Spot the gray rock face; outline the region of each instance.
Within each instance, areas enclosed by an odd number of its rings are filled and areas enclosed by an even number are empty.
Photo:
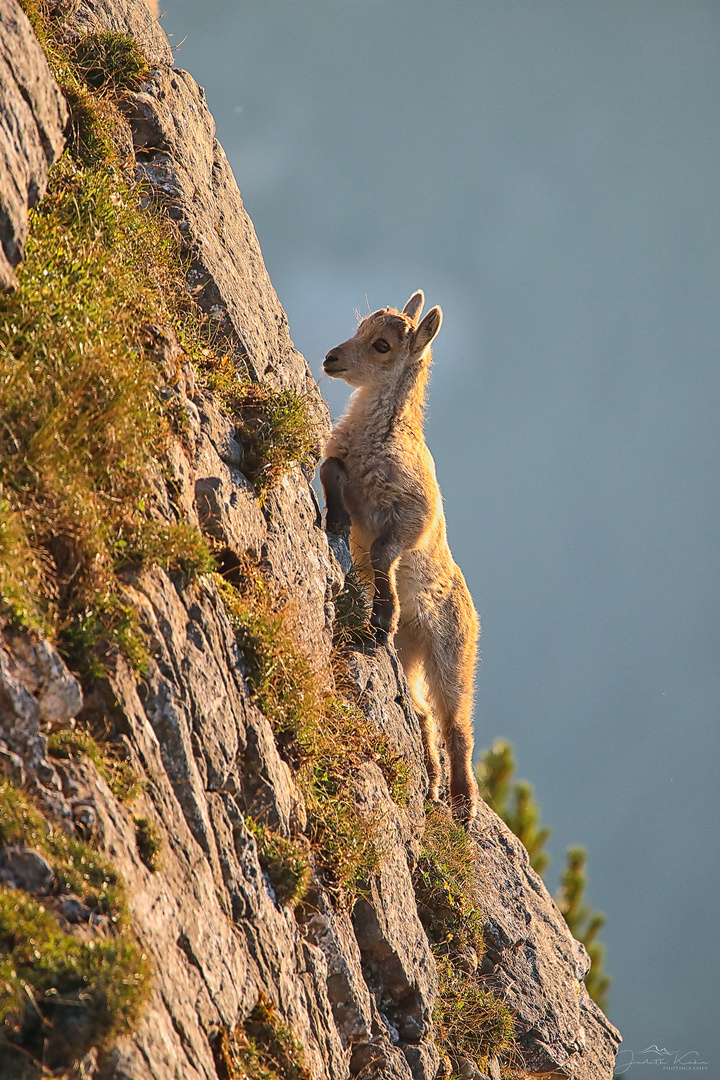
[[[35,895],[46,895],[52,887],[54,876],[53,869],[44,857],[37,851],[24,847],[10,847],[4,849],[0,855],[0,882],[13,888],[18,888]]]
[[[395,805],[388,796],[377,766],[369,762],[362,770],[360,800],[383,824],[383,859],[378,874],[371,880],[369,896],[357,899],[353,915],[355,934],[360,950],[365,978],[390,1031],[397,1034],[396,1041],[418,1043],[430,1031],[433,1006],[437,995],[437,971],[428,941],[419,919],[407,857],[403,842],[403,831]]]
[[[494,813],[482,802],[473,831],[479,851],[479,877],[481,901],[486,917],[484,930],[487,946],[481,969],[489,986],[501,992],[516,1017],[521,1051],[525,1066],[533,1072],[562,1074],[583,1080],[612,1075],[614,1056],[621,1037],[588,995],[582,980],[589,968],[589,959],[583,946],[572,937],[560,913],[537,874],[531,869],[526,849]]]
[[[302,925],[306,939],[320,948],[324,955],[328,970],[327,989],[335,1023],[345,1046],[360,1041],[370,1039],[372,1030],[372,1007],[370,994],[362,972],[360,952],[349,915],[344,912],[334,911],[331,906],[321,900],[323,910],[311,915]]]
[[[188,283],[201,307],[210,315],[252,377],[275,387],[288,387],[309,397],[319,422],[327,425],[328,413],[305,362],[290,341],[287,320],[267,274],[252,223],[245,212],[239,192],[223,149],[214,138],[215,126],[202,90],[186,71],[158,67],[140,92],[129,97],[127,115],[132,127],[140,177],[175,219],[193,257]]]
[[[19,757],[24,765],[36,771],[46,754],[46,740],[42,727],[58,724],[64,726],[78,714],[82,706],[82,693],[78,681],[72,676],[54,647],[36,635],[6,627],[0,629],[0,736],[4,752],[3,761],[5,772],[18,768],[13,756]]]
[[[330,651],[334,611],[332,600],[342,586],[342,572],[319,525],[319,514],[315,495],[302,469],[295,469],[267,494],[262,506],[251,484],[241,472],[242,448],[235,438],[235,425],[209,393],[195,391],[189,398],[180,383],[176,393],[188,420],[183,445],[176,444],[170,453],[169,464],[174,503],[191,521],[200,525],[227,550],[227,572],[249,553],[252,558],[260,558],[297,614],[297,636],[308,650],[326,657]]]
[[[213,578],[187,583],[181,575],[155,570],[124,577],[124,601],[134,607],[149,638],[150,661],[141,676],[120,661],[105,683],[91,687],[83,704],[79,686],[50,644],[4,627],[0,639],[0,764],[6,775],[29,785],[49,816],[93,838],[125,878],[134,925],[156,968],[152,997],[133,1037],[120,1040],[108,1055],[88,1055],[83,1074],[101,1080],[218,1080],[217,1038],[249,1016],[261,993],[273,1001],[303,1047],[312,1080],[432,1080],[441,1065],[431,1022],[439,983],[432,952],[417,912],[410,871],[420,852],[427,784],[419,727],[397,657],[390,648],[349,655],[346,688],[406,764],[411,781],[410,801],[402,809],[393,802],[380,769],[368,760],[356,771],[356,800],[382,824],[382,865],[351,912],[339,910],[316,881],[308,903],[295,910],[279,904],[247,820],[266,824],[288,839],[303,833],[307,820],[305,802],[271,729],[249,692],[240,653]],[[193,259],[189,284],[253,379],[306,394],[321,428],[328,415],[304,362],[295,349],[202,94],[188,73],[173,70],[166,39],[140,0],[82,0],[71,16],[75,30],[106,28],[132,32],[143,43],[157,69],[128,105],[141,176],[153,198],[162,201],[176,220]],[[243,453],[232,420],[211,395],[199,388],[170,331],[154,328],[169,382],[160,395],[173,396],[188,422],[156,475],[156,515],[199,524],[217,541],[230,578],[250,550],[261,561],[295,612],[298,643],[324,664],[330,652],[333,604],[348,563],[341,543],[329,548],[308,478],[297,468],[261,504],[243,473]],[[521,1065],[534,1074],[597,1080],[611,1077],[617,1034],[589,999],[581,982],[588,960],[530,866],[524,849],[492,812],[483,806],[474,832],[489,945],[482,972],[519,1017]],[[72,723],[78,713],[112,734],[146,783],[131,809],[119,802],[87,759],[47,762],[45,731]],[[17,847],[3,852],[0,882],[40,895],[53,884],[39,853]],[[152,873],[139,854],[133,816],[148,818],[162,838],[162,869]],[[66,896],[59,911],[68,926],[82,926],[90,917],[78,898]]]
[[[177,223],[192,262],[187,279],[191,292],[251,379],[304,396],[320,439],[329,429],[329,413],[305,361],[292,344],[285,315],[266,272],[260,248],[224,152],[214,136],[215,126],[201,89],[187,72],[159,65],[138,93],[127,96],[126,114],[132,128],[139,180]],[[218,419],[218,408],[206,394],[192,397],[202,432],[196,445],[197,511],[212,535],[238,554],[248,548],[261,551],[281,586],[302,612],[297,631],[308,648],[329,650],[333,597],[342,583],[340,567],[319,527],[319,508],[310,484],[300,471],[287,477],[254,512],[241,471],[242,452],[226,419]]]
[[[0,291],[11,291],[17,286],[13,269],[21,261],[27,236],[27,211],[38,203],[46,188],[48,170],[64,147],[64,132],[68,119],[68,110],[57,85],[51,75],[44,55],[33,33],[27,18],[15,0],[0,0]]]
[[[402,667],[393,649],[372,649],[370,655],[355,651],[349,655],[347,673],[349,683],[357,697],[358,703],[369,720],[388,736],[392,746],[396,748],[408,767],[411,779],[409,803],[403,810],[396,810],[397,820],[409,851],[416,858],[419,852],[418,838],[424,830],[424,801],[428,788],[419,722],[412,708],[409,690]]]
[[[41,638],[23,632],[7,630],[4,637],[11,649],[12,665],[15,671],[15,676],[34,697],[38,706],[40,721],[50,726],[57,722],[63,725],[78,713],[82,705],[82,693],[78,682],[69,672],[56,649]]]

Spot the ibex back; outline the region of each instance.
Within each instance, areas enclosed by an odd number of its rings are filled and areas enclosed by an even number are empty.
[[[371,625],[380,644],[393,640],[406,674],[422,730],[431,799],[438,800],[440,772],[435,721],[440,723],[450,761],[450,795],[453,812],[464,821],[475,816],[478,794],[472,767],[472,697],[479,623],[466,583],[449,550],[441,496],[432,457],[425,443],[423,430],[425,390],[431,361],[430,345],[442,325],[441,309],[434,306],[418,324],[425,297],[418,290],[401,312],[387,307],[364,318],[353,337],[326,354],[324,372],[357,388],[345,413],[327,441],[320,473],[326,504],[326,529],[349,538],[355,563],[373,590]]]

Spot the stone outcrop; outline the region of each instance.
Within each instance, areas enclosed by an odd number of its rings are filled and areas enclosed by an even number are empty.
[[[15,0],[2,0],[0,6],[0,183],[0,291],[12,291],[16,286],[14,269],[22,259],[27,233],[27,211],[38,203],[46,189],[48,170],[65,146],[64,132],[68,119],[67,106],[50,71],[44,54],[24,13]]]
[[[150,643],[150,660],[141,678],[120,660],[105,681],[81,688],[52,645],[26,632],[3,627],[0,645],[0,766],[15,783],[26,785],[53,819],[90,832],[126,880],[133,923],[155,969],[152,997],[133,1036],[120,1039],[108,1055],[86,1059],[84,1075],[106,1080],[219,1080],[218,1040],[251,1013],[261,993],[274,1002],[303,1048],[312,1079],[433,1080],[441,1063],[431,1026],[438,981],[433,954],[417,912],[411,873],[420,852],[427,784],[419,729],[401,669],[392,648],[350,654],[346,676],[370,722],[382,728],[412,778],[407,806],[397,806],[377,765],[366,761],[357,775],[357,800],[383,819],[383,863],[352,911],[340,908],[319,885],[298,913],[280,902],[262,865],[248,818],[262,819],[284,837],[299,837],[306,825],[306,806],[268,720],[254,703],[232,628],[212,577],[188,583],[182,575],[155,570],[125,575],[124,600],[136,610]],[[174,69],[167,40],[140,0],[83,0],[71,16],[76,31],[106,27],[130,32],[141,41],[154,67],[151,77],[126,103],[141,178],[151,198],[162,202],[176,222],[191,260],[189,286],[251,378],[307,395],[320,430],[329,423],[319,390],[295,348],[200,88],[186,72]],[[156,516],[195,522],[220,543],[231,566],[253,552],[296,607],[300,645],[323,662],[331,654],[334,605],[348,555],[336,538],[329,547],[308,475],[296,468],[261,503],[243,472],[244,453],[233,423],[210,393],[200,390],[169,329],[152,328],[169,377],[161,394],[173,397],[188,421],[157,479]],[[504,997],[518,1019],[520,1065],[529,1075],[594,1080],[610,1079],[618,1035],[584,991],[587,955],[571,935],[519,842],[484,805],[474,831],[488,947],[482,963],[486,984]],[[34,40],[22,51],[35,65],[33,79],[12,73],[22,122],[12,184],[2,183],[3,222],[14,213],[15,265],[22,249],[27,204],[41,195],[47,165],[60,149],[66,111]],[[117,800],[95,767],[84,758],[60,763],[47,756],[47,732],[79,721],[103,728],[119,743],[146,784],[131,810]],[[28,850],[5,850],[0,875],[19,888],[43,888],[48,868]],[[162,840],[162,868],[152,871],[140,855],[132,815],[149,820]],[[15,0],[0,0],[0,25],[5,26]],[[29,192],[19,213],[15,192]],[[499,1077],[497,1060],[487,1066]]]
[[[224,336],[251,378],[306,394],[319,420],[327,424],[328,414],[308,367],[290,340],[287,319],[270,282],[252,223],[243,208],[241,196],[224,152],[215,136],[215,124],[206,103],[204,92],[186,71],[160,64],[138,93],[127,96],[126,112],[132,128],[139,177],[176,222],[192,260],[187,280],[196,300],[213,321],[216,331]]]
[[[583,945],[573,939],[539,876],[531,869],[528,855],[522,844],[486,805],[482,803],[474,830],[480,854],[481,888],[486,919],[484,930],[486,949],[480,971],[486,975],[486,985],[499,991],[517,1017],[518,1039],[524,1066],[537,1075],[605,1076],[610,1060],[607,1055],[618,1034],[588,996],[582,981],[591,964]]]

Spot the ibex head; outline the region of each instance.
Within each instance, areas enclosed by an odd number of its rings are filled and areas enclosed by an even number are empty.
[[[402,312],[389,308],[381,309],[363,319],[354,336],[327,353],[323,366],[324,372],[334,378],[341,378],[354,387],[377,387],[395,382],[401,371],[420,360],[439,331],[442,321],[442,310],[437,306],[430,309],[418,325],[418,321],[424,302],[424,295],[419,289],[409,299]]]

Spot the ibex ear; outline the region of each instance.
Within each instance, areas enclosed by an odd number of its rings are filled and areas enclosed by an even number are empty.
[[[422,290],[418,290],[410,297],[403,310],[403,314],[414,320],[418,320],[424,304],[424,294]]]
[[[429,310],[416,330],[414,340],[414,352],[420,352],[427,348],[439,331],[442,323],[442,312],[440,306],[435,306]]]

